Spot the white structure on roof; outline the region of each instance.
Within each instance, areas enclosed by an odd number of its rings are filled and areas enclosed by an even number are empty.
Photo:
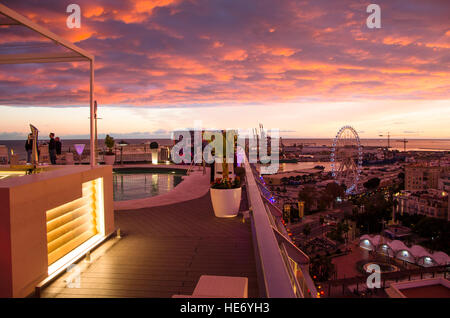
[[[366,235],[360,236],[360,247],[368,250],[375,251],[382,254],[424,267],[443,265],[450,265],[450,257],[445,253],[440,251],[432,253],[428,252],[423,246],[415,245],[410,248],[406,246],[403,242],[398,240],[388,241],[384,239],[379,235],[374,236]]]
[[[37,63],[71,62],[82,61],[86,61],[90,63],[90,150],[90,162],[93,167],[96,163],[96,159],[95,155],[96,151],[94,138],[95,126],[94,117],[95,119],[94,98],[94,56],[88,52],[28,19],[0,3],[0,26],[10,27],[21,26],[25,27],[35,32],[48,39],[57,46],[67,49],[67,52],[60,52],[13,54],[0,54],[0,64],[14,64]]]

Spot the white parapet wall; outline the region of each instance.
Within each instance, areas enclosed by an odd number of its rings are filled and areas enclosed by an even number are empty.
[[[426,279],[415,280],[404,282],[391,283],[389,288],[385,290],[390,298],[408,298],[403,294],[402,290],[414,288],[425,287],[435,285],[441,285],[450,290],[450,281],[442,277]]]
[[[85,252],[114,231],[114,218],[112,176],[112,166],[62,166],[58,167],[52,166],[36,174],[8,177],[0,180],[0,297],[25,297],[31,294],[39,283],[65,266],[79,254]],[[0,167],[0,174],[7,176],[10,170]]]

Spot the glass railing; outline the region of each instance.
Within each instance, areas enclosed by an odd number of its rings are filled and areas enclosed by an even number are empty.
[[[246,172],[246,180],[248,201],[252,211],[252,220],[256,246],[259,256],[257,260],[262,271],[264,286],[267,297],[296,297],[300,298],[309,297],[317,298],[317,291],[308,271],[308,257],[294,245],[287,235],[285,229],[272,213],[269,206],[272,196],[270,192],[264,185],[255,168],[246,161],[244,165]],[[295,261],[300,259],[302,262]]]

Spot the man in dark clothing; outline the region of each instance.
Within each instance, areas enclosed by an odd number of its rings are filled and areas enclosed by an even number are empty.
[[[50,133],[49,138],[50,136],[49,147],[49,153],[51,164],[56,164],[56,142],[54,138],[54,133]]]
[[[29,133],[28,138],[25,144],[25,148],[27,152],[27,163],[31,163],[31,159],[33,144],[33,138],[31,133],[30,135]]]
[[[62,148],[62,144],[59,137],[57,137],[55,138],[56,146],[56,155],[61,155]]]

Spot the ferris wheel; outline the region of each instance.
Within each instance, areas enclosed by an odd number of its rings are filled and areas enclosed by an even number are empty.
[[[338,132],[333,141],[331,152],[331,167],[332,175],[337,182],[346,186],[346,193],[349,194],[354,193],[358,191],[358,186],[362,165],[362,149],[359,137],[355,129],[350,126],[343,126]]]

